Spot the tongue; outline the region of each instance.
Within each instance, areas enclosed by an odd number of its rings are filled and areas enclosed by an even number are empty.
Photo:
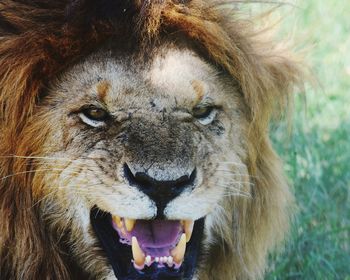
[[[133,230],[130,234],[136,237],[141,247],[145,248],[160,249],[166,247],[171,247],[175,246],[179,238],[181,231],[181,225],[179,221],[151,220],[153,221],[138,220]]]

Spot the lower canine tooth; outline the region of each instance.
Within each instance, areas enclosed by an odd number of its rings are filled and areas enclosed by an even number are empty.
[[[181,264],[183,261],[186,249],[186,235],[187,234],[183,233],[178,244],[171,252],[171,256],[173,257],[173,261],[178,264]]]
[[[146,257],[145,256],[145,255],[140,247],[136,237],[132,237],[132,248],[133,258],[136,265],[142,267],[140,266],[144,265]]]
[[[125,226],[128,232],[131,232],[133,229],[135,225],[136,221],[136,220],[129,219],[125,219]]]
[[[184,229],[186,236],[186,242],[189,242],[191,238],[193,230],[194,225],[194,221],[188,220],[187,220],[183,222]]]

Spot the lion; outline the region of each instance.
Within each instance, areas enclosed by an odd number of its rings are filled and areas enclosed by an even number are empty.
[[[269,125],[271,118],[285,112],[295,88],[303,80],[301,61],[287,46],[256,30],[253,20],[243,19],[229,1],[179,0],[146,1],[142,0],[116,1],[3,0],[0,4],[0,178],[0,279],[190,279],[203,280],[262,279],[267,267],[267,256],[284,238],[288,230],[293,200],[281,163],[269,140]]]

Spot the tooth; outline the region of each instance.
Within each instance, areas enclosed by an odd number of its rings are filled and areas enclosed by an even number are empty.
[[[149,254],[145,259],[145,264],[148,266],[152,265],[151,264],[151,257]]]
[[[137,220],[129,219],[126,218],[125,221],[125,225],[128,232],[131,232],[133,229],[135,225],[136,221]]]
[[[186,235],[187,234],[183,233],[178,244],[171,252],[171,256],[173,257],[173,261],[178,264],[181,264],[184,258],[185,253],[186,249]]]
[[[186,236],[186,242],[189,242],[191,238],[193,232],[194,222],[195,221],[187,220],[183,222],[184,229]]]
[[[115,214],[112,218],[114,222],[118,227],[118,228],[122,228],[123,227],[122,218],[116,215]]]
[[[164,262],[163,257],[160,257],[160,263],[163,263]]]
[[[157,262],[161,261],[160,260],[159,257],[156,257],[155,260]]]
[[[146,257],[145,256],[145,255],[140,247],[136,237],[132,237],[132,248],[133,258],[136,265],[142,267],[140,266],[144,265]]]
[[[168,257],[168,262],[167,262],[170,267],[173,265],[173,257],[171,256]]]

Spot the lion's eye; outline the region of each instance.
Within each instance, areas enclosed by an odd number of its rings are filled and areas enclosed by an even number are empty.
[[[79,115],[82,121],[87,124],[94,127],[100,127],[104,125],[109,115],[106,111],[100,108],[92,107],[91,108],[87,108],[83,110],[79,113]]]
[[[194,117],[198,119],[198,120],[201,124],[206,125],[210,124],[215,118],[216,114],[216,111],[214,107],[212,106],[197,106],[199,107],[194,107],[192,113]]]

